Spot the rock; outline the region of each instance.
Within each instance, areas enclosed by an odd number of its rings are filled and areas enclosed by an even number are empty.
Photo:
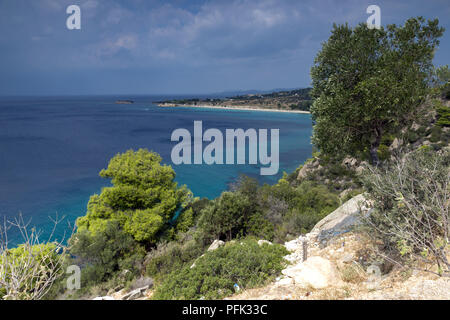
[[[300,255],[295,252],[289,255],[284,256],[283,258],[288,261],[288,262],[293,263],[301,262],[302,258]]]
[[[210,246],[207,251],[211,251],[215,250],[224,245],[225,245],[225,242],[221,240],[214,240],[212,244]]]
[[[101,297],[96,297],[93,299],[91,300],[116,300],[111,296],[105,296]]]
[[[139,298],[143,297],[146,290],[149,289],[149,286],[144,286],[144,287],[133,290],[126,294],[121,297],[121,300],[135,300]]]
[[[297,179],[300,180],[306,177],[309,169],[307,165],[305,165],[307,164],[303,165],[299,172]]]
[[[342,162],[342,165],[348,167],[348,168],[352,168],[356,166],[358,162],[358,160],[354,158],[350,157],[346,157]]]
[[[361,216],[368,216],[372,210],[369,203],[363,194],[361,194],[354,197],[346,202],[315,225],[311,232],[317,234],[316,240],[319,242],[324,243],[330,239],[338,235],[351,231],[356,225],[360,224]]]
[[[285,242],[284,246],[285,246],[288,251],[294,252],[298,250],[301,246],[301,243],[297,240],[299,239],[295,239],[288,242]]]
[[[403,143],[403,140],[396,137],[393,141],[389,148],[390,152],[391,151],[398,149]]]
[[[283,286],[289,286],[294,284],[294,279],[289,277],[286,277],[282,278],[276,282],[278,284],[276,285]]]
[[[346,263],[350,263],[354,260],[354,256],[351,254],[346,254],[341,260],[341,262]]]
[[[149,288],[153,287],[154,282],[152,278],[143,276],[141,276],[134,281],[131,287],[133,289],[141,288],[145,287]]]
[[[282,273],[287,276],[291,278],[295,281],[295,284],[304,287],[312,287],[316,289],[322,289],[341,282],[336,271],[331,262],[328,260],[318,256],[310,257],[310,258],[304,262],[292,267],[283,270]]]
[[[318,160],[316,158],[316,160],[308,162],[305,163],[300,170],[297,177],[298,180],[301,180],[307,177],[308,173],[312,171],[317,170],[320,168],[320,164]]]
[[[273,244],[269,241],[265,240],[258,240],[258,245],[261,246],[264,244],[272,245]]]
[[[417,131],[420,127],[420,125],[415,122],[413,122],[412,126],[411,124],[411,129],[415,131]]]

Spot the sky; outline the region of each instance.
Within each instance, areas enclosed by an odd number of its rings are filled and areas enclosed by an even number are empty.
[[[311,81],[309,72],[321,44],[328,39],[333,23],[348,23],[353,26],[366,21],[370,14],[366,13],[368,5],[378,5],[381,10],[381,24],[403,24],[407,18],[421,15],[428,19],[438,18],[446,30],[434,60],[435,65],[450,64],[450,0],[411,0],[381,1],[349,0],[212,0],[208,1],[188,0],[0,0],[0,95],[75,95],[104,94],[204,94],[230,91],[309,87]],[[81,9],[81,30],[69,30],[66,26],[67,15],[66,10],[69,5],[78,5]]]

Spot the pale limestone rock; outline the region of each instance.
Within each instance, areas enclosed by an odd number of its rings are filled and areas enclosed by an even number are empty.
[[[144,296],[145,291],[150,287],[148,285],[141,288],[136,288],[138,289],[133,290],[126,294],[121,297],[121,300],[135,300]]]
[[[403,140],[396,137],[393,141],[389,148],[391,152],[392,151],[397,149],[403,144]]]
[[[279,281],[275,282],[278,284],[276,285],[283,286],[290,286],[294,284],[294,280],[293,278],[285,277],[283,279],[282,277]]]
[[[265,240],[258,240],[258,245],[261,246],[264,244],[272,245],[273,244],[269,241]]]
[[[295,239],[288,242],[285,242],[285,246],[288,251],[293,252],[297,251],[301,246],[301,243],[297,240],[299,239]]]
[[[330,286],[340,282],[338,275],[332,263],[328,260],[318,256],[315,256],[310,258],[304,262],[294,266],[288,268],[283,270],[282,273],[287,276],[291,278],[295,281],[295,284],[304,287],[312,287],[316,289],[322,289]]]
[[[371,205],[366,199],[364,195],[360,194],[349,200],[316,224],[311,232],[317,234],[317,240],[320,242],[326,241],[338,235],[351,231],[355,225],[361,224],[360,223],[361,216],[368,216],[372,210]]]
[[[210,246],[207,251],[211,251],[215,250],[224,245],[225,245],[225,242],[221,240],[214,240],[212,244]]]

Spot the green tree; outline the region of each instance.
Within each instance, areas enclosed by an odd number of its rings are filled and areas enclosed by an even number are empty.
[[[404,26],[391,25],[377,29],[369,29],[364,23],[352,28],[347,25],[334,25],[331,36],[316,57],[311,72],[313,83],[312,94],[315,100],[311,108],[314,124],[313,142],[323,153],[339,157],[349,154],[357,156],[368,150],[373,165],[379,162],[377,153],[383,134],[393,132],[410,119],[426,94],[432,69],[432,61],[435,49],[439,43],[438,38],[442,36],[444,29],[438,26],[438,19],[425,21],[422,17],[407,19]]]
[[[184,210],[192,203],[192,193],[184,186],[180,188],[174,180],[175,174],[174,170],[169,166],[161,164],[161,157],[157,154],[144,149],[136,151],[129,150],[112,158],[107,168],[100,172],[100,176],[112,179],[112,187],[103,188],[100,195],[93,195],[89,202],[86,216],[77,219],[77,231],[70,240],[70,251],[79,264],[83,265],[83,281],[89,285],[107,280],[122,270],[127,270],[134,274],[138,273],[141,269],[146,250],[155,246],[157,242],[163,239],[172,240],[176,231],[180,230],[185,231],[193,222],[192,209]],[[180,220],[182,225],[177,225]]]
[[[117,221],[121,229],[133,237],[136,241],[148,245],[154,244],[157,240],[159,233],[169,226],[176,214],[192,201],[192,195],[184,186],[179,188],[174,180],[176,172],[169,166],[160,164],[162,158],[157,154],[144,149],[136,151],[129,150],[112,158],[107,169],[100,171],[100,176],[112,179],[113,186],[104,188],[100,195],[93,195],[89,201],[87,214],[77,220],[78,231],[87,230],[93,234],[104,231],[109,221]]]

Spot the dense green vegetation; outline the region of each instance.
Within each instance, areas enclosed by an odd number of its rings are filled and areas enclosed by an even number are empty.
[[[167,276],[155,292],[154,299],[216,299],[230,295],[235,292],[235,283],[242,289],[263,285],[280,273],[285,265],[283,258],[288,252],[283,246],[266,244],[258,245],[257,241],[248,239],[228,244],[213,251],[205,253],[205,255],[198,258],[193,266],[187,265],[180,269],[175,270]]]
[[[449,273],[450,267],[445,252],[449,245],[449,217],[448,203],[450,155],[448,151],[450,116],[448,104],[449,90],[449,67],[433,69],[432,56],[443,31],[436,20],[425,22],[423,18],[408,19],[404,26],[391,25],[380,29],[368,29],[364,23],[352,29],[346,25],[333,27],[332,34],[319,53],[312,69],[314,102],[312,108],[314,124],[313,143],[318,151],[292,174],[286,174],[274,185],[259,185],[255,179],[243,177],[215,199],[195,199],[185,186],[179,187],[174,180],[175,172],[170,166],[162,165],[159,154],[141,149],[116,155],[100,173],[102,177],[111,179],[112,185],[90,199],[86,215],[77,220],[77,231],[69,241],[70,263],[82,266],[82,288],[77,295],[105,295],[108,290],[125,287],[136,278],[145,275],[155,280],[155,299],[218,299],[236,292],[235,285],[243,289],[263,285],[280,273],[285,263],[282,257],[288,253],[281,244],[311,230],[315,224],[353,196],[366,190],[376,209],[366,222],[367,232],[381,242],[384,250],[395,257],[419,257],[423,260],[437,262],[440,274]],[[31,287],[39,288],[39,283],[51,270],[44,268],[61,262],[51,262],[58,256],[52,243],[28,251],[22,246],[2,252],[0,267],[4,266],[6,257],[14,265],[22,265],[32,257],[38,257],[30,266],[39,276],[20,288],[20,298],[31,298]],[[264,99],[281,99],[295,95],[303,102],[290,105],[291,109],[308,108],[312,102],[309,97],[310,88],[264,95]],[[399,154],[392,146],[394,140],[402,140],[408,147]],[[214,240],[226,241],[225,245],[213,251],[206,251]],[[358,167],[349,163],[369,159],[374,166]],[[5,283],[1,283],[0,298],[7,294]],[[262,99],[257,96],[241,96],[247,100]],[[61,283],[56,284],[54,295],[62,288]],[[257,244],[260,238],[273,243]]]
[[[373,164],[379,164],[378,151],[383,135],[396,133],[413,118],[416,111],[428,92],[428,85],[432,71],[432,61],[435,49],[439,43],[438,39],[443,33],[443,28],[438,26],[438,20],[430,20],[426,23],[423,17],[408,19],[404,26],[390,25],[376,29],[369,29],[364,23],[352,28],[347,25],[334,25],[331,36],[318,54],[311,72],[313,83],[312,94],[315,100],[311,110],[314,123],[313,143],[325,154],[331,154],[335,157],[350,155],[361,158],[363,153],[369,153]]]
[[[104,188],[100,195],[93,195],[88,204],[87,214],[77,220],[78,231],[70,240],[71,253],[77,257],[77,262],[85,266],[83,270],[83,278],[84,284],[102,282],[121,271],[127,270],[136,275],[142,267],[141,264],[147,250],[163,239],[173,240],[178,226],[173,220],[177,213],[182,212],[180,222],[185,222],[185,216],[190,213],[183,210],[192,202],[192,195],[184,186],[179,188],[174,180],[176,174],[170,166],[160,165],[161,157],[155,153],[141,149],[135,152],[130,150],[125,153],[116,155],[110,162],[107,169],[100,171],[102,177],[111,178],[113,186]]]

